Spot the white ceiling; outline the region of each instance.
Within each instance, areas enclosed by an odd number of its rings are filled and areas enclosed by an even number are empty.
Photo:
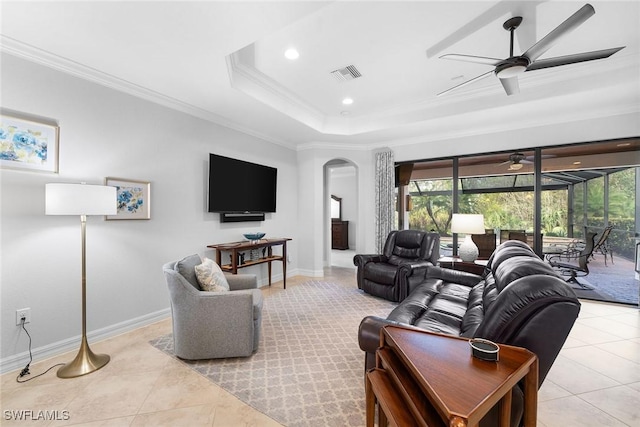
[[[1,50],[68,72],[289,147],[313,144],[341,144],[347,146],[373,146],[395,142],[415,142],[428,133],[431,139],[459,130],[462,125],[467,129],[501,128],[520,129],[549,121],[586,118],[618,111],[640,110],[640,1],[592,1],[596,14],[549,51],[540,59],[620,46],[627,47],[608,59],[530,72],[520,78],[520,94],[507,96],[495,75],[440,97],[435,94],[492,69],[488,66],[439,59],[440,54],[456,53],[503,58],[509,57],[509,34],[501,24],[513,15],[525,18],[516,32],[515,54],[520,54],[580,8],[584,1],[349,1],[327,2],[290,1],[102,2],[15,2],[1,1]],[[354,64],[363,76],[353,81],[336,82],[330,71]],[[282,53],[291,46],[301,53],[296,62],[285,59]],[[354,99],[352,106],[343,106],[341,100],[348,96]]]

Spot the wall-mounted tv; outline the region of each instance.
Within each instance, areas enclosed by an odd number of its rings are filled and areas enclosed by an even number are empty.
[[[276,212],[277,172],[276,168],[213,154],[210,154],[209,165],[209,177],[208,212],[214,212],[236,214],[247,214],[271,212]]]

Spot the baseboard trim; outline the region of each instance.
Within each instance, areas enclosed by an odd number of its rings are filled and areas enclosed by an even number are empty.
[[[269,287],[269,279],[268,275],[262,276],[264,277],[258,276],[257,283],[258,287]],[[271,282],[273,284],[283,280],[283,276],[282,272],[277,274],[273,274]],[[295,277],[296,276],[301,275],[298,269],[292,269],[287,271],[287,278]],[[240,270],[238,274],[243,274]]]
[[[171,313],[170,307],[158,311],[93,331],[88,333],[87,337],[91,344],[151,324],[170,317]],[[32,349],[33,363],[39,362],[79,348],[81,335]],[[0,360],[0,374],[4,374],[16,370],[22,369],[29,361],[29,351],[20,353],[4,358]]]
[[[302,276],[313,277],[324,277],[324,272],[325,271],[321,270],[298,269],[298,275]]]

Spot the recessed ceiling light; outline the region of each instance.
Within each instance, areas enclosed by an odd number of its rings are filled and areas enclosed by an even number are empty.
[[[575,161],[574,160],[573,165],[580,165],[581,163],[581,161]]]
[[[299,53],[296,49],[292,48],[290,48],[285,51],[284,55],[287,59],[294,60],[298,58],[299,57]]]
[[[342,101],[343,104],[346,105],[350,105],[354,103],[353,99],[349,98],[344,98]]]
[[[620,143],[616,145],[618,146],[616,147],[624,147],[632,145],[629,143]]]

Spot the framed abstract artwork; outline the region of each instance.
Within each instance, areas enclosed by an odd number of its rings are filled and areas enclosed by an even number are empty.
[[[58,173],[58,159],[59,127],[54,124],[26,119],[1,112],[0,117],[0,167],[5,168]]]
[[[104,216],[106,220],[119,220],[150,219],[150,182],[108,177],[105,180],[105,185],[116,187],[117,193],[117,214]]]

